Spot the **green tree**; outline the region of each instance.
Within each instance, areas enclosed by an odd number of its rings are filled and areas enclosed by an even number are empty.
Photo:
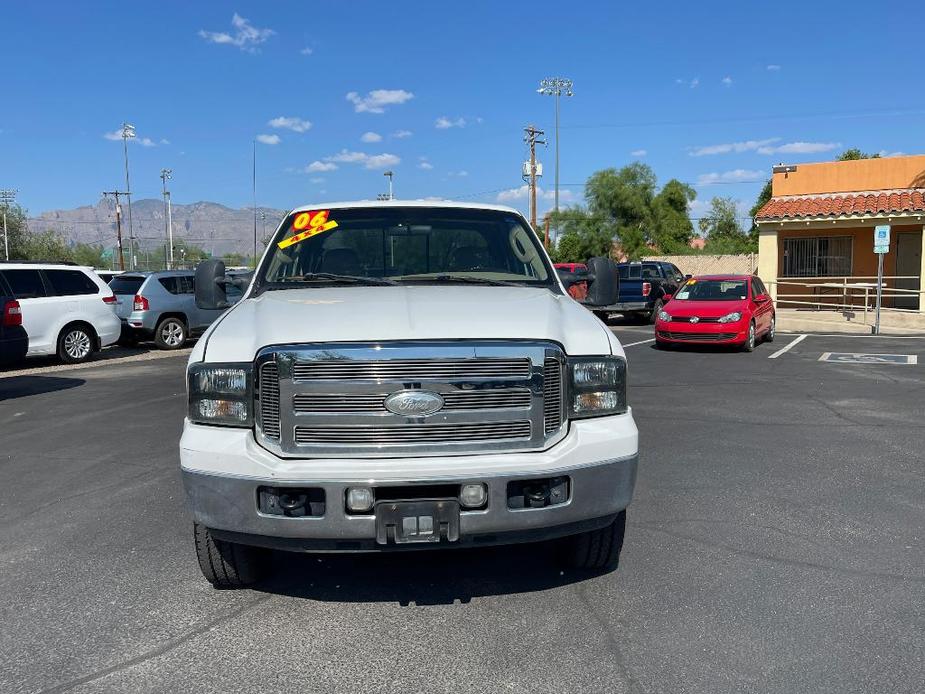
[[[73,261],[73,254],[64,239],[52,230],[27,234],[25,241],[23,259],[38,260],[50,262],[62,262]]]
[[[105,256],[105,250],[102,246],[89,244],[77,243],[71,250],[71,254],[74,261],[80,265],[90,266],[99,269],[105,268],[109,266],[109,260]]]
[[[880,158],[880,153],[866,153],[857,148],[851,148],[841,153],[836,159],[836,161],[846,161],[866,159]]]
[[[751,226],[749,232],[749,238],[757,249],[758,235],[758,227],[755,222],[755,218],[763,206],[769,202],[772,197],[772,180],[768,179],[759,194],[754,205],[750,208],[749,213],[751,220]]]
[[[575,206],[558,211],[558,215],[552,214],[552,224],[563,231],[553,252],[554,262],[584,262],[591,257],[610,255],[613,243],[613,228],[606,220],[590,213],[585,207]]]
[[[696,197],[696,191],[690,186],[672,178],[653,199],[651,208],[650,229],[650,239],[662,254],[682,254],[690,251],[690,242],[694,235],[694,228],[689,215],[690,204]]]
[[[706,238],[705,252],[716,254],[737,254],[757,251],[757,247],[746,232],[742,230],[737,217],[737,209],[735,200],[731,198],[714,197],[711,201],[710,211],[698,222],[701,232]]]
[[[7,232],[9,236],[8,240],[10,259],[20,260],[29,258],[28,253],[28,247],[29,233],[27,227],[25,210],[19,205],[0,205],[0,213],[5,212]],[[0,214],[0,225],[2,225],[2,214]],[[2,226],[0,226],[0,233],[2,233]]]

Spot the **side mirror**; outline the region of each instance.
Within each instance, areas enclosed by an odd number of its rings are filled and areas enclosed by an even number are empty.
[[[683,277],[685,277],[685,279],[692,279],[693,277],[693,275],[691,274],[687,274]]]
[[[663,304],[668,302],[673,298],[673,294],[671,294],[665,293],[662,298]]]
[[[229,308],[225,283],[225,263],[220,260],[211,259],[199,262],[195,274],[195,301],[198,308],[205,310],[212,310]]]

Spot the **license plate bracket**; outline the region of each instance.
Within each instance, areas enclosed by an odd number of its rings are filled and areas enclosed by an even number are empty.
[[[459,540],[459,502],[453,499],[440,499],[436,500],[388,501],[377,503],[375,508],[376,522],[376,540],[378,544],[402,544],[452,542]]]

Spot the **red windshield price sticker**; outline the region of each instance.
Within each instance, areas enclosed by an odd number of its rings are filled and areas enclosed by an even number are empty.
[[[337,227],[338,223],[332,220],[328,221],[329,213],[329,209],[315,212],[303,212],[297,215],[293,223],[293,229],[296,233],[292,236],[279,242],[278,245],[279,249],[284,249],[320,233],[330,230]]]

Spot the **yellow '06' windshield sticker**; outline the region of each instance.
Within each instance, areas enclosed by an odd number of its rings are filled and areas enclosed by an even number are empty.
[[[278,249],[284,249],[320,233],[336,228],[338,224],[335,220],[328,221],[329,213],[329,209],[315,212],[303,212],[298,214],[293,223],[293,229],[296,233],[294,235],[283,240],[278,243]]]

